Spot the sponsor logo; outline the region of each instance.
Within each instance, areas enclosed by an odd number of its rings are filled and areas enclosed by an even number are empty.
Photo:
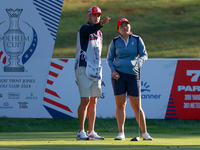
[[[20,99],[20,93],[18,92],[9,92],[8,95],[8,99]]]
[[[150,85],[147,84],[149,83],[142,81],[141,82],[141,98],[144,99],[160,99],[161,98],[161,94],[153,94],[151,90],[150,89]]]
[[[4,102],[2,106],[0,106],[0,109],[12,109],[13,107],[9,105],[9,103],[8,102]]]
[[[21,109],[28,109],[28,102],[18,102],[20,110]]]
[[[26,96],[26,99],[31,100],[33,100],[38,99],[36,95],[35,97],[33,93],[31,93],[30,96]]]

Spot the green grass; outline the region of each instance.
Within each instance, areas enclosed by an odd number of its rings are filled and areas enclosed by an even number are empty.
[[[125,129],[126,139],[125,141],[115,141],[114,138],[118,133],[116,119],[114,118],[97,118],[96,121],[95,129],[98,134],[105,137],[105,141],[77,141],[76,137],[78,129],[78,119],[41,119],[19,118],[4,118],[0,118],[0,150],[11,150],[15,149],[26,150],[50,150],[61,149],[78,150],[82,149],[115,150],[134,149],[157,150],[168,149],[172,150],[179,149],[183,150],[186,149],[195,150],[200,148],[200,120],[169,120],[147,119],[147,123],[148,131],[154,139],[154,141],[145,141],[141,140],[138,142],[133,142],[129,140],[138,135],[138,126],[134,118],[130,119],[126,119]],[[86,119],[85,127],[86,131],[88,126]]]
[[[8,118],[2,117],[4,118],[0,118],[0,132],[77,132],[79,126],[78,125],[78,120],[77,118],[73,119],[42,119],[20,118]],[[146,119],[148,130],[151,134],[151,132],[156,133],[171,133],[196,134],[200,134],[200,120],[180,120],[182,119],[176,120],[154,119]],[[115,133],[118,132],[116,119],[114,118],[97,118],[95,127],[97,132],[111,132]],[[125,132],[137,132],[138,126],[134,118],[130,119],[131,118],[127,118],[125,124]],[[88,126],[88,125],[86,119],[85,128],[86,130]]]
[[[75,132],[43,132],[27,133],[23,132],[21,133],[2,133],[0,137],[4,139],[0,141],[0,149],[13,150],[13,149],[28,150],[55,150],[59,149],[76,150],[86,149],[105,150],[127,150],[134,149],[138,150],[142,149],[149,150],[161,150],[165,149],[175,150],[179,149],[184,150],[186,149],[195,150],[200,148],[199,141],[200,141],[200,137],[196,135],[195,136],[187,135],[182,135],[178,134],[174,135],[168,134],[152,134],[154,137],[154,141],[143,141],[135,142],[129,140],[134,136],[129,133],[126,134],[126,141],[114,141],[113,138],[117,134],[109,133],[100,133],[105,136],[105,141],[77,141],[74,137]]]
[[[73,132],[78,130],[78,120],[77,118],[73,119],[42,119],[20,118],[8,118],[2,117],[4,118],[0,118],[0,132],[27,132],[25,131],[32,132]],[[177,133],[200,134],[200,120],[180,120],[182,119],[176,120],[154,119],[147,119],[147,124],[148,130],[149,132],[158,133]],[[115,118],[97,118],[95,127],[97,132],[114,132],[114,133],[118,132],[116,120]],[[134,118],[130,119],[126,119],[125,130],[127,132],[137,132],[137,128],[138,128],[137,124]],[[87,129],[88,125],[86,119],[85,128]]]
[[[112,18],[109,23],[104,26],[101,30],[102,30],[104,37],[103,50],[102,54],[102,58],[106,58],[108,49],[111,40],[119,34],[116,30],[116,23],[119,18],[124,17],[128,18],[131,23],[132,27],[132,32],[137,35],[141,36],[144,41],[150,58],[200,58],[200,46],[199,42],[200,38],[199,30],[200,18],[200,4],[198,0],[126,0],[64,0],[63,8],[60,21],[55,47],[53,54],[53,58],[74,58],[76,49],[76,33],[80,26],[87,22],[87,11],[91,6],[96,5],[100,7],[104,15],[102,19],[106,16],[108,16]]]

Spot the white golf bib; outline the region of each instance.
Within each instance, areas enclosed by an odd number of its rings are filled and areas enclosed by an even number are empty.
[[[86,70],[86,76],[90,79],[95,80],[93,81],[97,81],[101,79],[102,79],[102,72],[101,59],[102,43],[102,38],[100,30],[99,32],[98,30],[97,34],[90,34],[90,39],[89,41],[87,50],[85,54],[85,59],[87,63]]]

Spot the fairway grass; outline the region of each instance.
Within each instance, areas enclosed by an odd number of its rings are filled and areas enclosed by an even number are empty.
[[[102,58],[106,58],[109,45],[113,38],[118,35],[116,28],[116,23],[119,18],[125,17],[130,21],[132,33],[141,36],[146,46],[149,58],[200,58],[200,53],[199,51],[200,47],[199,42],[200,36],[199,31],[200,17],[199,0],[83,0],[64,0],[60,21],[53,54],[53,58],[75,58],[76,50],[77,32],[81,25],[85,24],[87,22],[87,18],[86,14],[88,9],[92,6],[99,6],[104,14],[101,19],[101,20],[108,15],[111,19],[101,30],[103,34],[103,39]]]
[[[132,149],[141,150],[145,149],[146,150],[157,150],[168,149],[172,150],[177,149],[182,150],[186,149],[195,150],[200,149],[200,136],[197,134],[171,134],[151,133],[151,136],[155,139],[152,141],[143,141],[142,138],[139,142],[135,141],[130,141],[133,137],[137,136],[137,133],[126,133],[126,139],[123,141],[115,141],[114,138],[118,134],[116,133],[101,132],[99,135],[104,136],[106,140],[100,141],[93,140],[87,141],[80,141],[76,140],[76,134],[78,133],[72,132],[0,132],[0,150],[13,150],[17,149],[24,150],[58,150],[56,149],[75,150],[93,149],[102,150],[127,150]]]

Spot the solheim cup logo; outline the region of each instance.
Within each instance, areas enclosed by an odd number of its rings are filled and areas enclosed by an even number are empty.
[[[9,65],[5,66],[4,69],[5,72],[22,72],[24,71],[24,67],[19,65],[19,60],[18,56],[21,55],[24,49],[25,42],[25,38],[24,33],[20,30],[19,23],[19,18],[23,10],[21,9],[15,9],[17,10],[10,9],[6,9],[7,12],[9,17],[9,26],[8,30],[4,33],[3,40],[4,49],[6,53],[6,54],[10,56],[9,63]]]
[[[37,46],[37,42],[38,40],[36,32],[33,27],[28,24],[28,23],[24,21],[20,21],[20,15],[22,14],[23,10],[18,8],[14,10],[15,9],[9,8],[11,9],[6,9],[9,18],[9,22],[7,21],[0,22],[0,41],[3,41],[3,47],[0,47],[0,55],[0,59],[5,66],[3,67],[4,72],[24,72],[25,70],[24,66],[23,66],[30,58],[34,52]],[[1,49],[2,48],[4,48],[4,53]],[[24,49],[28,49],[25,52]],[[4,30],[3,32],[1,31]]]

